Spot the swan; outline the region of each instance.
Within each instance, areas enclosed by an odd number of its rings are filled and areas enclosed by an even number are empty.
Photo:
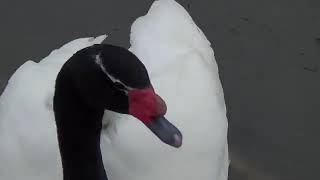
[[[152,86],[148,91],[156,100],[160,104],[166,103],[167,109],[165,114],[165,105],[160,106],[159,114],[164,115],[170,121],[160,120],[172,128],[163,127],[161,122],[155,126],[147,126],[143,119],[150,120],[137,114],[128,115],[116,108],[110,108],[95,115],[103,116],[101,124],[97,122],[102,129],[100,137],[95,136],[95,142],[83,133],[74,133],[64,130],[56,120],[57,112],[70,112],[75,107],[69,106],[55,106],[55,102],[59,76],[70,60],[83,51],[85,56],[92,54],[86,52],[109,45],[100,45],[107,35],[91,38],[85,38],[77,39],[52,52],[38,63],[27,61],[13,74],[0,98],[0,179],[51,180],[73,179],[74,178],[83,179],[87,178],[101,180],[106,178],[106,174],[110,180],[145,180],[150,179],[159,180],[165,179],[172,180],[193,179],[210,180],[214,179],[223,180],[227,179],[229,161],[228,156],[226,109],[218,73],[218,69],[210,43],[183,7],[173,0],[159,0],[154,2],[147,14],[137,19],[132,25],[130,39],[132,56],[142,62],[148,73]],[[104,73],[103,77],[127,94],[128,89],[137,89],[118,75],[114,75],[119,71],[106,69],[102,55],[94,52],[90,58],[83,58],[93,60],[92,66],[96,67],[100,74]],[[93,155],[103,155],[94,159],[100,162],[92,161],[92,156],[81,156],[81,150],[76,151],[77,143],[84,143],[91,147],[95,146]],[[59,132],[67,133],[72,139],[67,140],[75,145],[72,151],[65,150]],[[81,121],[81,113],[66,126],[79,127],[92,126]],[[81,87],[83,82],[91,78],[76,70],[78,82],[73,82]],[[87,173],[76,171],[77,167],[84,171],[91,172],[90,177],[85,177]],[[95,95],[102,96],[98,89]],[[179,133],[179,129],[183,137],[183,144]],[[122,49],[121,54],[130,52]],[[88,100],[95,107],[95,101]],[[101,151],[97,145],[99,139]],[[54,111],[54,107],[62,108]]]

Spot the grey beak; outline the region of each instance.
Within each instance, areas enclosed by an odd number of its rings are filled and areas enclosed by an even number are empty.
[[[154,120],[150,123],[146,124],[147,127],[163,142],[169,145],[177,148],[181,147],[182,143],[182,135],[178,128],[177,128],[172,124],[164,117],[161,117]]]

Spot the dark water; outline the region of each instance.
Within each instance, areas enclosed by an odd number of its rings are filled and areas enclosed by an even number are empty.
[[[320,88],[320,1],[316,0],[214,0],[180,0],[181,4],[186,7],[196,22],[204,32],[213,45],[220,70],[220,74],[223,84],[228,111],[229,123],[229,140],[231,157],[230,180],[291,180],[320,179],[318,172],[320,156],[319,130]],[[100,35],[106,33],[110,35],[106,42],[127,47],[129,46],[129,34],[131,23],[139,16],[146,13],[153,0],[102,0],[80,1],[73,0],[65,1],[31,0],[27,1],[1,0],[0,5],[0,48],[1,52],[0,67],[0,91],[2,91],[8,79],[17,67],[27,60],[38,61],[45,56],[52,50],[75,38]]]

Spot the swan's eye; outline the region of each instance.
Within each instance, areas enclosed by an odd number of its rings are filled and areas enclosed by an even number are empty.
[[[125,86],[122,84],[118,82],[114,82],[114,87],[121,90],[126,90]]]

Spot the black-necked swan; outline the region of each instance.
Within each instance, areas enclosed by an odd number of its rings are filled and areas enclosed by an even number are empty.
[[[198,180],[226,180],[228,171],[227,119],[222,87],[219,79],[218,70],[210,43],[185,10],[179,4],[172,0],[155,1],[148,13],[144,16],[137,19],[132,26],[130,39],[131,45],[130,51],[142,62],[149,73],[149,77],[155,93],[160,95],[167,106],[166,118],[180,130],[183,135],[183,145],[179,148],[173,148],[163,143],[142,122],[130,115],[126,115],[106,110],[103,115],[101,139],[100,145],[103,163],[109,180],[183,180],[187,179]],[[84,38],[75,40],[54,51],[38,63],[29,60],[19,68],[10,79],[6,88],[0,98],[0,179],[10,180],[14,179],[33,180],[63,180],[63,174],[61,158],[58,144],[57,131],[53,106],[53,99],[55,91],[55,82],[63,64],[81,50],[105,45],[99,45],[106,37],[100,36],[96,38]],[[67,152],[66,158],[71,158],[72,167],[70,171],[74,177],[85,178],[85,172],[91,171],[93,180],[106,178],[102,168],[97,145],[98,138],[93,138],[80,132],[79,127],[100,127],[92,124],[83,123],[81,112],[76,119],[72,116],[68,125],[78,128],[72,129],[79,132],[65,131],[72,140],[73,149],[87,143],[89,150],[95,151],[91,155],[73,159],[82,153],[81,148],[77,151]],[[106,83],[112,83],[126,94],[126,89],[131,89],[129,84],[117,80],[123,79],[112,70],[104,72],[102,66],[103,60],[99,54],[86,59],[93,63],[83,71],[90,71],[91,65],[104,75]],[[81,72],[77,78],[84,78],[80,82],[72,81],[75,86],[85,83],[92,78]],[[84,102],[98,107],[103,97],[99,93],[100,87],[95,94],[101,96],[95,101],[89,99]],[[72,110],[76,107],[66,105],[64,111]],[[83,168],[83,164],[87,167],[81,172],[72,170]],[[94,115],[102,116],[101,112]]]

